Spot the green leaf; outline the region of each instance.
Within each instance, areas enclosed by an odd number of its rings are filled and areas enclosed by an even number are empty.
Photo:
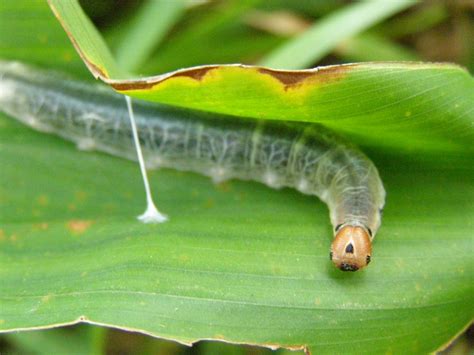
[[[76,0],[70,1],[48,0],[52,10],[62,25],[72,42],[74,46],[93,75],[97,78],[108,78],[110,77],[123,78],[127,76],[124,70],[119,67],[112,56],[102,37],[90,20],[85,14],[79,4]]]
[[[65,329],[56,329],[38,332],[39,331],[23,332],[3,335],[4,339],[14,346],[24,354],[50,355],[51,354],[65,354],[73,352],[78,355],[82,354],[86,355],[98,355],[102,354],[102,339],[96,339],[103,336],[104,332],[104,328],[84,326],[76,326],[75,330]]]
[[[268,51],[281,43],[282,39],[272,35],[251,28],[244,23],[243,18],[261,0],[233,1],[218,4],[214,7],[202,9],[195,9],[181,26],[163,43],[140,73],[154,74],[209,63],[219,63],[219,64],[240,62],[244,63],[254,61]],[[219,50],[215,50],[218,43]]]
[[[204,177],[167,170],[151,173],[152,184],[160,206],[172,219],[160,226],[139,224],[134,217],[142,212],[144,198],[138,169],[134,163],[99,154],[79,152],[69,143],[31,131],[3,117],[0,122],[0,197],[1,234],[0,243],[0,329],[4,331],[53,326],[82,321],[141,331],[153,335],[188,343],[201,339],[214,339],[271,346],[306,347],[317,353],[362,353],[369,347],[372,352],[425,353],[443,345],[472,320],[472,281],[473,260],[471,256],[473,205],[472,164],[458,156],[445,158],[449,164],[436,156],[420,161],[412,157],[373,155],[389,193],[383,225],[375,241],[373,263],[365,271],[349,275],[334,269],[328,258],[331,231],[326,206],[318,200],[290,190],[275,191],[255,183],[233,181],[217,187]]]
[[[273,68],[296,69],[301,69],[310,66],[326,55],[341,41],[355,35],[390,16],[416,3],[411,0],[383,1],[377,0],[370,1],[361,1],[345,7],[317,22],[309,29],[265,57],[259,64]]]
[[[382,63],[368,63],[337,66],[322,67],[315,71],[309,72],[301,71],[285,72],[253,67],[231,66],[211,66],[179,71],[151,82],[146,79],[131,83],[112,83],[116,90],[131,96],[173,105],[224,113],[237,116],[316,122],[353,136],[358,142],[369,145],[390,147],[394,149],[441,150],[452,150],[460,146],[472,148],[474,112],[471,107],[474,100],[474,81],[467,71],[457,66],[448,64]],[[451,122],[447,127],[446,120]]]
[[[417,53],[382,36],[378,35],[375,33],[364,33],[341,43],[335,50],[338,55],[349,61],[420,61],[421,59]]]
[[[425,3],[414,11],[402,17],[397,19],[397,21],[390,21],[379,28],[380,32],[387,36],[396,38],[415,34],[424,31],[437,25],[448,19],[449,14],[445,3],[435,3]]]
[[[90,77],[90,74],[85,70],[84,65],[78,54],[71,45],[67,36],[47,5],[43,0],[15,0],[13,1],[0,1],[0,56],[4,59],[13,59],[26,61],[47,66],[53,63],[55,67],[71,72],[72,71],[83,77]]]
[[[360,142],[371,145],[382,145],[400,150],[400,140],[404,141],[403,149],[427,149],[452,150],[459,146],[465,146],[471,142],[473,137],[472,122],[473,118],[474,82],[469,74],[458,66],[446,64],[396,63],[370,63],[325,67],[304,71],[280,71],[257,67],[236,65],[218,66],[204,66],[180,70],[155,77],[123,81],[112,79],[99,70],[94,73],[119,92],[142,99],[173,105],[246,117],[317,122],[353,136]],[[76,3],[50,0],[51,5],[75,44],[80,42],[76,38],[88,34],[88,41],[82,41],[84,46],[76,46],[92,69],[106,65],[105,61],[94,62],[106,48],[96,53],[102,42],[94,43],[92,33],[98,34]],[[454,121],[445,129],[446,118]],[[368,129],[378,134],[366,134]],[[412,125],[421,128],[413,131]],[[404,0],[396,3],[409,3]]]

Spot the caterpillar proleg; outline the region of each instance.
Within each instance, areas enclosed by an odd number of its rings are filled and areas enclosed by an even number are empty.
[[[330,256],[335,266],[344,271],[355,271],[364,267],[370,262],[372,241],[381,223],[381,213],[385,198],[385,191],[376,168],[370,160],[356,148],[320,125],[277,121],[265,121],[232,117],[149,104],[141,101],[135,101],[134,109],[138,136],[148,168],[164,167],[201,173],[219,181],[231,178],[261,182],[273,188],[292,187],[305,194],[316,195],[328,205],[335,236],[331,248]],[[38,130],[53,133],[76,143],[79,147],[99,150],[122,157],[135,160],[137,156],[132,143],[132,133],[123,96],[112,92],[107,88],[75,81],[53,72],[40,70],[15,62],[0,62],[0,109],[11,116]]]

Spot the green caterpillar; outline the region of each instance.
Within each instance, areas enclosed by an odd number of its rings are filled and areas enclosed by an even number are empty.
[[[332,260],[337,267],[345,271],[353,271],[363,268],[370,262],[372,241],[381,223],[381,213],[385,199],[385,191],[376,168],[370,160],[357,149],[320,125],[226,117],[208,113],[179,109],[136,101],[134,107],[139,138],[148,168],[165,167],[204,174],[217,181],[236,179],[259,181],[273,188],[292,187],[305,194],[316,195],[328,205],[335,235],[330,254]],[[54,72],[40,70],[15,62],[0,62],[0,100],[1,110],[37,130],[56,134],[75,143],[82,149],[95,149],[129,159],[137,159],[132,140],[132,133],[125,102],[122,96],[102,86],[81,83]]]

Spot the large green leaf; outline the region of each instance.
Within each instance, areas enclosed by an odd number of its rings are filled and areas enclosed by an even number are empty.
[[[318,353],[379,352],[430,352],[448,341],[472,319],[472,222],[473,208],[472,165],[460,158],[449,159],[450,169],[435,156],[424,162],[398,157],[379,156],[376,160],[388,192],[384,222],[375,243],[373,264],[362,273],[348,274],[335,270],[328,258],[331,230],[326,207],[319,201],[291,190],[275,191],[255,183],[232,182],[216,186],[203,177],[166,170],[151,174],[153,187],[162,209],[171,216],[170,222],[160,225],[142,225],[134,219],[143,209],[143,192],[136,164],[99,154],[77,152],[73,146],[58,139],[34,132],[2,117],[0,133],[1,246],[0,251],[0,329],[7,331],[60,325],[83,321],[136,330],[186,343],[202,339],[214,339],[271,346],[306,347]]]
[[[469,145],[473,138],[472,123],[474,119],[474,81],[467,71],[457,66],[445,64],[383,63],[365,63],[348,65],[323,67],[311,72],[281,72],[255,67],[229,66],[207,67],[195,70],[191,69],[175,72],[169,77],[160,77],[155,84],[150,84],[146,79],[141,82],[111,84],[119,91],[131,96],[170,104],[247,117],[318,122],[342,132],[349,133],[365,143],[378,146],[383,145],[398,149],[417,149],[422,150],[436,148],[443,150]]]
[[[469,144],[473,138],[472,124],[473,120],[474,81],[467,71],[457,66],[448,64],[400,63],[374,63],[324,67],[303,71],[280,71],[260,67],[236,65],[232,66],[214,65],[184,69],[154,77],[140,79],[118,80],[116,66],[109,66],[113,60],[97,31],[75,1],[48,0],[52,8],[91,71],[118,91],[139,98],[179,106],[246,117],[319,122],[343,132],[358,136],[360,141],[378,146],[382,145],[400,149],[399,139],[405,139],[403,149],[430,149],[434,146],[441,150],[448,150]],[[367,135],[367,130],[371,130],[373,134]],[[446,120],[451,124],[446,128]],[[409,4],[409,0],[400,3]]]

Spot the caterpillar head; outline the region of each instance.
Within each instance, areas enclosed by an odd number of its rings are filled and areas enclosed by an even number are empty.
[[[368,265],[371,258],[371,239],[368,232],[363,227],[347,225],[338,230],[331,247],[330,257],[336,267],[343,271],[356,271]]]

